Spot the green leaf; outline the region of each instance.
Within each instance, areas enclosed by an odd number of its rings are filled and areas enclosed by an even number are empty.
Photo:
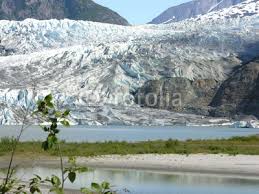
[[[83,173],[88,171],[88,168],[86,167],[79,167],[77,170],[78,173]]]
[[[90,189],[86,188],[81,188],[81,193],[86,194],[92,194],[92,191]]]
[[[61,120],[61,124],[64,126],[69,127],[70,125],[70,124],[67,120],[63,120],[62,122]]]
[[[66,110],[63,114],[64,117],[66,117],[70,114],[70,110]]]
[[[74,172],[70,172],[68,175],[68,177],[71,183],[75,183],[74,182],[76,178],[76,173]]]
[[[38,100],[37,102],[37,106],[41,106],[43,102],[44,104],[46,103],[41,100]]]
[[[57,128],[57,122],[56,124],[55,122],[51,124],[50,129],[52,130]]]
[[[101,185],[103,189],[110,189],[110,183],[106,182],[103,182],[102,185]]]
[[[58,121],[58,119],[56,118],[50,118],[50,121],[53,123],[57,123]]]
[[[61,131],[58,129],[53,129],[52,131],[56,134],[57,134]]]
[[[43,126],[43,130],[46,132],[49,132],[49,128],[45,126],[44,128]]]
[[[35,174],[34,175],[37,179],[41,181],[42,179],[39,175]]]
[[[46,151],[49,149],[48,142],[46,141],[45,140],[42,144],[42,149]]]
[[[56,144],[57,144],[58,140],[56,136],[53,134],[49,134],[49,137],[48,135],[47,140],[42,143],[42,148],[46,151],[50,149]]]
[[[38,112],[39,112],[43,113],[47,111],[46,108],[46,103],[43,101],[38,101],[37,104]]]
[[[91,186],[91,188],[99,192],[102,190],[101,186],[97,183],[92,183]]]
[[[41,193],[41,191],[37,185],[34,185],[30,187],[30,191],[32,194],[37,193]]]
[[[62,116],[62,112],[58,111],[56,111],[55,114],[56,117],[61,117]]]
[[[45,107],[42,111],[43,116],[44,115],[47,115],[49,112],[50,111],[46,108]]]
[[[68,162],[68,163],[72,165],[76,165],[76,157],[69,157]]]
[[[58,140],[56,136],[52,134],[50,134],[47,139],[49,149],[50,148],[54,147],[52,146],[55,145],[58,141]]]
[[[54,108],[54,104],[51,102],[47,102],[46,105],[50,108]]]
[[[51,179],[51,183],[56,187],[60,186],[61,184],[61,183],[60,179],[56,176],[53,175]]]
[[[48,95],[44,98],[45,103],[46,102],[51,102],[53,98],[51,94],[50,94]]]
[[[36,189],[33,185],[30,189],[30,192],[33,194],[36,192]]]
[[[50,189],[50,192],[53,193],[60,194],[64,194],[64,192],[62,188],[55,188],[57,187]]]

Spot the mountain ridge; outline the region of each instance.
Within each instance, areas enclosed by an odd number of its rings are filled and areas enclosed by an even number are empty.
[[[106,7],[100,5],[91,0],[0,0],[0,20],[24,20],[28,18],[32,18],[41,20],[56,19],[64,19],[66,18],[74,20],[87,20],[91,21],[107,23],[123,25],[129,25],[128,21],[115,12]]]
[[[158,16],[151,21],[150,24],[155,24],[168,23],[181,21],[183,20],[197,17],[199,15],[203,15],[213,11],[217,11],[240,3],[246,1],[244,0],[195,0],[188,2],[175,6],[169,8],[163,12]]]

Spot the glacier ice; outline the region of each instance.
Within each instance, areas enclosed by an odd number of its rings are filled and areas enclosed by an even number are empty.
[[[30,19],[23,21],[0,21],[0,34],[1,46],[13,51],[9,56],[0,56],[0,124],[13,124],[21,122],[21,111],[29,106],[33,107],[37,99],[51,92],[59,103],[61,107],[69,107],[72,111],[72,118],[74,123],[103,125],[108,124],[125,124],[166,125],[178,123],[191,123],[190,119],[196,119],[199,124],[203,120],[209,123],[210,118],[206,119],[193,115],[183,115],[166,111],[146,109],[137,106],[134,102],[133,93],[148,80],[159,79],[163,77],[185,77],[191,80],[196,79],[214,79],[220,82],[226,79],[234,68],[241,65],[245,60],[249,60],[258,55],[257,46],[259,39],[259,1],[249,0],[244,3],[224,10],[220,12],[212,12],[197,18],[170,24],[130,26],[121,26],[84,21],[60,20],[49,20],[41,21]],[[35,95],[33,97],[33,88],[36,88]]]

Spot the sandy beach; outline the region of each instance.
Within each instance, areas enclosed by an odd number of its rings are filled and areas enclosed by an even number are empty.
[[[78,164],[90,167],[105,168],[131,169],[146,170],[154,170],[169,173],[182,172],[191,173],[195,173],[218,174],[227,175],[248,176],[259,177],[259,156],[241,155],[234,156],[224,155],[210,155],[206,154],[184,155],[166,154],[168,155],[145,154],[147,155],[128,155],[122,156],[116,155],[102,156],[89,158],[81,157],[77,158]],[[37,159],[27,158],[17,158],[17,165],[24,166],[53,166],[59,164],[57,158],[50,158],[38,157]],[[7,166],[8,158],[4,157],[0,157],[0,168],[4,168]]]
[[[118,155],[110,156],[106,156],[91,158],[80,158],[79,161],[82,164],[87,164],[88,166],[95,167],[117,168],[130,169],[134,169],[153,170],[162,171],[170,173],[178,172],[201,173],[216,174],[229,175],[252,176],[259,176],[259,156],[255,156],[239,155],[235,156],[223,155],[206,155],[202,154],[190,155],[159,155],[150,154],[146,155],[138,155],[116,156]]]

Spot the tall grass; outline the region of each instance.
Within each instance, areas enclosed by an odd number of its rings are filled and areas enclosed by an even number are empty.
[[[8,153],[12,151],[13,144],[15,140],[16,139],[12,138],[3,137],[1,138],[0,139],[0,155],[2,155],[6,153]]]
[[[234,137],[229,139],[207,140],[193,140],[181,141],[169,139],[170,140],[164,141],[160,140],[156,141],[146,141],[133,143],[121,142],[108,142],[86,143],[88,142],[80,143],[72,143],[64,142],[62,149],[64,156],[94,156],[114,154],[122,155],[131,154],[148,154],[152,153],[159,154],[195,154],[199,153],[214,154],[225,154],[234,155],[238,154],[253,155],[259,155],[259,136],[251,136],[249,137]],[[40,142],[21,142],[17,149],[17,154],[24,155],[32,154],[37,155],[58,156],[58,150],[53,150],[46,152],[42,151]],[[0,138],[0,155],[4,155],[11,152],[12,148],[13,139],[5,138]]]

